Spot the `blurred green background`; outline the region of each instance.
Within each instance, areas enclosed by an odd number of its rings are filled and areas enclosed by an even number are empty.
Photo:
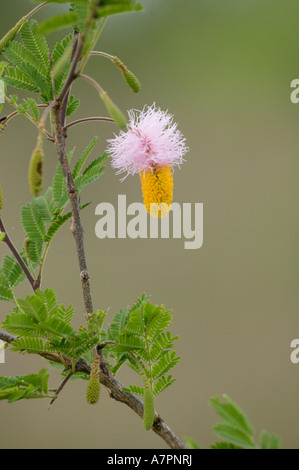
[[[258,437],[263,428],[280,436],[284,448],[299,448],[299,406],[298,402],[299,366],[290,362],[290,341],[299,337],[298,301],[298,107],[290,102],[290,82],[299,76],[299,39],[298,32],[299,4],[297,0],[141,0],[145,11],[110,17],[97,48],[119,56],[136,74],[143,85],[139,95],[132,94],[111,62],[99,57],[91,58],[85,71],[99,81],[123,111],[155,103],[173,113],[190,149],[186,163],[175,174],[175,202],[204,202],[204,244],[200,250],[183,250],[183,240],[98,240],[95,235],[95,206],[102,201],[116,203],[118,194],[126,194],[128,203],[142,200],[139,177],[128,177],[122,184],[108,164],[105,175],[82,195],[83,202],[94,201],[83,213],[87,254],[95,307],[110,308],[111,315],[120,308],[131,304],[144,292],[152,294],[153,303],[163,303],[174,311],[171,333],[180,335],[176,350],[183,358],[174,371],[177,381],[157,399],[157,410],[179,436],[191,436],[204,448],[216,440],[212,427],[218,420],[208,401],[211,396],[227,393],[246,411]],[[103,387],[99,406],[89,407],[85,400],[86,383],[77,381],[69,384],[49,412],[47,401],[25,401],[12,404],[0,403],[0,448],[164,448],[164,442],[153,433],[144,431],[140,419],[125,406],[112,401]],[[1,138],[1,166],[0,179],[5,199],[3,219],[17,246],[22,247],[24,234],[20,222],[20,209],[30,198],[27,182],[28,163],[38,133],[26,119],[19,117],[11,122]],[[50,248],[42,286],[56,289],[60,303],[76,305],[76,326],[84,322],[79,276],[74,244],[70,231],[65,227]],[[93,156],[101,155],[117,127],[107,123],[90,123],[69,129],[68,150],[75,146],[77,156],[95,134],[101,137]],[[74,118],[104,114],[104,109],[95,90],[87,83],[76,82],[72,90],[82,103]],[[0,366],[0,375],[30,373],[46,366],[43,359],[6,352],[6,364]],[[0,36],[33,6],[29,0],[1,0]],[[46,145],[46,183],[50,184],[57,162],[53,146],[49,141]],[[51,5],[40,11],[36,17],[39,21],[63,8]],[[127,368],[120,371],[120,380],[131,384],[132,372]],[[9,312],[8,304],[0,303],[0,321]],[[54,388],[60,383],[59,375],[53,370],[50,383]],[[25,283],[17,290],[20,296],[31,292]],[[5,245],[0,247],[0,258],[7,253]],[[62,35],[48,37],[51,45]]]

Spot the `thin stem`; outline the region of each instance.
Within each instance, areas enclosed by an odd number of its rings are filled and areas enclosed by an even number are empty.
[[[5,116],[2,118],[0,120],[1,127],[7,126],[6,125],[9,120],[19,115],[23,115],[31,122],[36,126],[38,127],[38,126],[35,121],[31,118],[31,116],[26,113],[21,113],[17,110],[6,116]],[[42,131],[47,137],[50,141],[54,142],[54,138],[47,130],[43,128]],[[45,108],[48,106],[46,105],[37,105],[39,109],[40,108]]]
[[[41,282],[42,274],[42,272],[45,260],[50,244],[51,243],[47,243],[47,244],[44,251],[40,264],[39,268],[39,272],[37,278],[39,281],[40,282]]]
[[[49,3],[46,1],[41,4],[40,4],[37,6],[26,15],[25,14],[24,19],[28,19],[29,18],[41,8]]]
[[[104,117],[89,117],[85,118],[82,118],[72,122],[64,126],[63,130],[66,130],[71,127],[75,125],[83,122],[94,121],[100,121],[115,122],[112,118]]]
[[[84,239],[83,230],[80,213],[80,206],[78,193],[72,174],[67,157],[65,147],[65,135],[61,126],[60,117],[61,105],[56,105],[53,109],[54,119],[55,117],[56,134],[55,143],[58,156],[67,185],[67,189],[71,205],[72,215],[72,220],[71,229],[75,240],[79,265],[81,282],[83,293],[85,312],[85,316],[88,321],[90,315],[93,311],[93,307],[89,277],[87,266],[84,244]]]
[[[39,286],[39,281],[35,280],[31,274],[27,266],[24,261],[21,257],[10,238],[6,230],[1,217],[0,218],[0,231],[6,234],[3,240],[6,244],[14,256],[27,278],[34,292]]]
[[[93,40],[90,46],[89,51],[83,58],[80,66],[78,70],[78,74],[81,74],[86,65],[87,62],[91,53],[90,51],[93,49],[99,37],[100,36],[107,21],[108,17],[104,17],[102,20],[102,21],[99,28],[96,32],[94,36]]]
[[[92,51],[91,50],[90,55],[99,55],[109,59],[113,61],[115,58],[115,56],[113,56],[110,54],[100,51]]]
[[[42,131],[44,129],[45,123],[46,120],[49,112],[50,112],[54,105],[55,105],[56,101],[51,101],[46,107],[42,114],[40,119],[39,120],[39,127]]]
[[[78,77],[84,79],[90,83],[97,89],[100,94],[104,93],[104,89],[101,87],[99,83],[89,76],[88,76],[84,74],[79,74]]]
[[[74,53],[71,66],[69,72],[62,89],[56,102],[62,102],[64,99],[72,83],[77,77],[76,69],[79,61],[81,59],[81,55],[87,38],[88,33],[93,21],[96,14],[97,9],[95,3],[90,10],[86,21],[84,30],[79,40],[75,49],[74,48]]]
[[[52,56],[53,55],[49,54],[50,68],[51,85],[52,87],[53,100],[56,100],[56,91],[54,78],[53,73],[53,65]]]
[[[71,370],[61,383],[59,387],[57,389],[55,393],[55,395],[50,402],[49,406],[49,410],[57,398],[59,394],[63,389],[69,380],[72,376],[74,372]]]

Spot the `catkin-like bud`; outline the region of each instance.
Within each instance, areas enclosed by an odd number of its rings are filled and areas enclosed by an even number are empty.
[[[150,430],[153,425],[155,417],[154,395],[147,377],[145,373],[142,374],[144,393],[144,402],[143,421],[144,429],[146,430]]]
[[[7,47],[10,41],[14,40],[14,39],[22,27],[23,25],[24,27],[25,22],[24,18],[21,18],[15,26],[5,34],[5,35],[0,41],[0,54],[2,53],[5,48],[6,47]]]
[[[0,186],[0,211],[2,209],[3,205],[3,198],[1,184]]]
[[[126,120],[123,114],[120,110],[113,102],[110,98],[105,91],[104,91],[100,93],[101,98],[103,101],[109,114],[114,120],[118,126],[122,128],[126,126]]]
[[[114,57],[113,61],[117,66],[121,72],[124,78],[124,79],[130,88],[136,93],[140,91],[141,87],[141,85],[139,81],[135,75],[122,63],[118,57]]]
[[[42,147],[42,136],[40,133],[37,144],[32,154],[29,167],[29,185],[32,196],[37,197],[40,193],[43,187],[43,171],[44,155]]]
[[[86,395],[87,403],[92,405],[97,403],[99,399],[100,395],[100,391],[99,370],[99,356],[95,355],[93,363],[91,367],[91,371],[90,376],[88,383]]]

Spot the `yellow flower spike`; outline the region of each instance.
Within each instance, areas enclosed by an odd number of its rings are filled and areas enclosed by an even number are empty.
[[[153,170],[147,170],[140,173],[144,204],[148,213],[153,217],[163,217],[167,215],[171,207],[173,196],[173,177],[171,167],[167,166],[157,168],[153,168]]]

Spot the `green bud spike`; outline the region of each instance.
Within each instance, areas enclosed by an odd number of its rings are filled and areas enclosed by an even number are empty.
[[[1,184],[0,186],[0,211],[2,209],[3,205],[3,198]]]
[[[87,403],[92,405],[97,403],[99,401],[100,393],[99,369],[99,356],[95,354],[93,365],[92,363],[90,377],[88,383],[86,395]]]
[[[29,185],[32,196],[37,197],[40,193],[43,187],[43,172],[44,154],[42,148],[42,134],[40,134],[38,140],[37,144],[32,154],[30,162],[29,171]]]
[[[102,91],[100,94],[101,98],[103,101],[109,114],[120,128],[124,128],[126,125],[126,120],[123,114],[120,110],[113,102],[109,97],[105,91]]]
[[[144,393],[144,404],[143,421],[144,429],[146,430],[150,430],[154,423],[155,415],[154,397],[152,389],[147,377],[145,373],[142,374]]]
[[[5,35],[0,41],[0,54],[2,53],[5,48],[6,47],[7,47],[10,41],[14,40],[14,39],[18,33],[25,25],[27,20],[23,17],[18,22],[12,29],[8,31]]]
[[[30,238],[28,237],[26,237],[24,243],[24,249],[25,255],[27,259],[30,259],[30,250],[29,252]]]
[[[136,93],[140,91],[141,87],[141,85],[139,81],[135,75],[122,63],[118,57],[113,57],[113,61],[117,66],[121,72],[124,78],[124,79],[130,88]]]

